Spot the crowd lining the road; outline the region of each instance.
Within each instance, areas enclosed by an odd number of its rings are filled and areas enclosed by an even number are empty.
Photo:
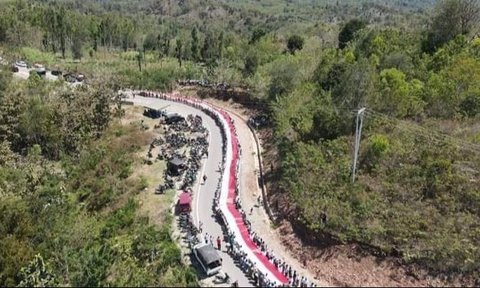
[[[236,263],[247,276],[252,279],[255,285],[261,287],[316,287],[316,284],[310,281],[304,276],[300,276],[295,269],[285,261],[276,256],[274,252],[268,249],[267,243],[252,230],[252,226],[242,206],[239,196],[239,181],[235,181],[236,184],[235,195],[236,193],[235,206],[242,216],[243,221],[252,240],[261,251],[276,268],[279,271],[288,279],[288,284],[279,284],[273,281],[269,280],[267,276],[258,269],[253,261],[247,257],[247,253],[243,251],[241,245],[235,240],[236,236],[230,228],[219,206],[219,202],[223,173],[226,165],[227,139],[225,130],[227,129],[212,108],[208,109],[199,104],[198,100],[188,99],[178,96],[172,97],[162,93],[162,94],[146,91],[142,91],[141,95],[148,97],[160,98],[164,100],[174,101],[189,105],[197,109],[201,110],[212,118],[220,129],[222,137],[222,161],[219,165],[220,178],[215,193],[213,208],[218,220],[223,223],[225,235],[224,239],[227,243],[227,251],[234,259]],[[236,180],[239,180],[238,173],[239,160],[236,162],[237,170]],[[237,137],[237,133],[235,127],[232,136]],[[241,147],[237,142],[239,154],[241,155]],[[233,122],[234,119],[228,119]],[[206,239],[208,243],[208,235]],[[260,196],[258,201],[261,201]]]

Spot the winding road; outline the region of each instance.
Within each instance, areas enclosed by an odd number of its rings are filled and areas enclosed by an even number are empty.
[[[209,130],[209,141],[208,156],[202,165],[199,179],[204,175],[208,176],[205,183],[197,183],[194,189],[193,210],[192,214],[197,225],[200,220],[203,224],[203,235],[206,233],[213,236],[214,244],[217,237],[223,238],[222,226],[216,220],[212,210],[212,206],[214,195],[220,175],[218,168],[222,160],[222,139],[220,129],[216,124],[213,119],[201,111],[185,104],[154,98],[149,98],[137,96],[128,100],[136,105],[157,109],[165,109],[168,113],[174,112],[186,117],[189,114],[198,115],[202,117],[204,126]],[[239,268],[235,264],[230,255],[226,253],[226,249],[222,247],[221,255],[223,259],[222,270],[229,275],[233,281],[237,281],[241,287],[253,287],[249,280]]]

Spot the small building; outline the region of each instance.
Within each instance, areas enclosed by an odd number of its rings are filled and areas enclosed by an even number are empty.
[[[176,156],[167,162],[167,171],[169,175],[175,176],[179,176],[186,168],[186,164],[184,160]]]

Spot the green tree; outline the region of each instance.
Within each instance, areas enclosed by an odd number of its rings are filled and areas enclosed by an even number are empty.
[[[461,110],[466,116],[471,117],[475,117],[475,116],[480,114],[480,93],[476,93],[472,92],[467,95],[465,99],[461,102],[460,106]]]
[[[138,50],[136,54],[136,58],[138,66],[140,73],[142,70],[142,66],[143,54],[141,50]]]
[[[134,44],[135,30],[136,28],[134,23],[129,19],[121,19],[120,29],[121,37],[122,47],[125,52]]]
[[[175,52],[175,56],[177,59],[180,67],[182,66],[183,52],[183,43],[181,39],[179,38],[177,38],[176,43]],[[192,44],[193,46],[193,43]],[[193,50],[192,51],[193,53]]]
[[[338,39],[338,46],[340,49],[344,49],[347,45],[349,42],[353,40],[357,32],[365,28],[367,23],[362,20],[356,19],[352,19],[344,25],[339,34]]]
[[[96,17],[92,17],[89,22],[88,29],[90,39],[93,50],[93,51],[97,52],[98,48],[98,42],[100,34],[99,31],[99,19]]]
[[[368,140],[367,149],[366,155],[362,161],[361,165],[366,167],[369,170],[375,167],[383,156],[389,151],[391,147],[390,142],[387,137],[387,136],[379,134],[375,134],[370,136]]]
[[[340,68],[333,76],[332,83],[337,83],[332,90],[332,99],[333,103],[337,108],[349,110],[356,109],[366,104],[369,100],[375,89],[375,73],[374,68],[365,58],[360,61],[352,64],[346,64],[345,68]]]
[[[191,56],[193,61],[197,61],[198,59],[198,50],[199,44],[197,28],[195,27],[194,27],[191,32],[191,40],[192,38],[191,47]],[[177,47],[178,45],[179,44],[177,41]],[[180,43],[181,45],[181,41]],[[181,46],[180,44],[180,48]],[[177,52],[176,54],[178,54]],[[177,58],[178,60],[178,57]]]
[[[213,36],[211,32],[207,32],[206,35],[202,48],[200,52],[203,61],[206,63],[210,65],[214,61],[215,53],[214,55],[215,45],[215,41]]]
[[[8,19],[6,11],[3,11],[0,18],[0,42],[3,42],[7,40],[8,25],[8,21],[12,21],[9,19]]]
[[[249,41],[249,44],[254,44],[261,38],[267,34],[265,30],[260,27],[256,27],[253,31]]]
[[[82,46],[83,42],[81,38],[80,40],[80,37],[74,37],[72,43],[72,55],[73,59],[80,59],[83,57],[83,53]]]
[[[218,56],[219,60],[222,60],[223,58],[223,52],[225,44],[224,38],[224,33],[222,30],[219,35],[217,40],[218,50],[216,54]]]
[[[8,71],[5,69],[0,69],[0,102],[3,95],[3,92],[6,90],[10,83],[12,76],[12,74]]]
[[[144,50],[153,50],[157,49],[159,45],[158,44],[160,41],[160,35],[154,35],[156,34],[149,32],[145,37],[143,41],[143,45],[142,46]]]
[[[56,36],[59,43],[61,52],[62,54],[62,58],[66,58],[65,57],[67,46],[67,38],[69,35],[71,27],[68,21],[68,16],[65,7],[61,6],[56,12],[55,17],[56,15],[56,19],[57,27],[55,28],[56,32]]]
[[[291,54],[296,54],[294,53],[298,50],[302,50],[304,45],[304,38],[298,35],[293,35],[289,37],[287,43],[287,48]]]
[[[245,60],[243,72],[243,75],[246,77],[253,75],[256,71],[259,63],[258,64],[259,60],[257,54],[256,55],[255,51],[249,50],[249,52],[246,57]]]
[[[478,0],[443,0],[437,4],[435,13],[433,17],[425,40],[423,41],[422,46],[423,51],[431,54],[448,42],[460,34],[466,35],[470,34],[477,24],[480,16],[480,5]]]
[[[385,113],[399,117],[411,116],[415,116],[422,112],[425,104],[421,99],[421,95],[423,88],[423,83],[418,80],[407,81],[404,73],[394,68],[383,70],[380,74],[380,89],[378,98],[376,100],[376,107]]]

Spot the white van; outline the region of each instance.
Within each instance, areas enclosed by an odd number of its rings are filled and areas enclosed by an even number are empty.
[[[221,270],[222,262],[222,258],[212,245],[201,243],[193,246],[193,252],[196,258],[201,265],[207,276],[213,275],[217,273]]]

